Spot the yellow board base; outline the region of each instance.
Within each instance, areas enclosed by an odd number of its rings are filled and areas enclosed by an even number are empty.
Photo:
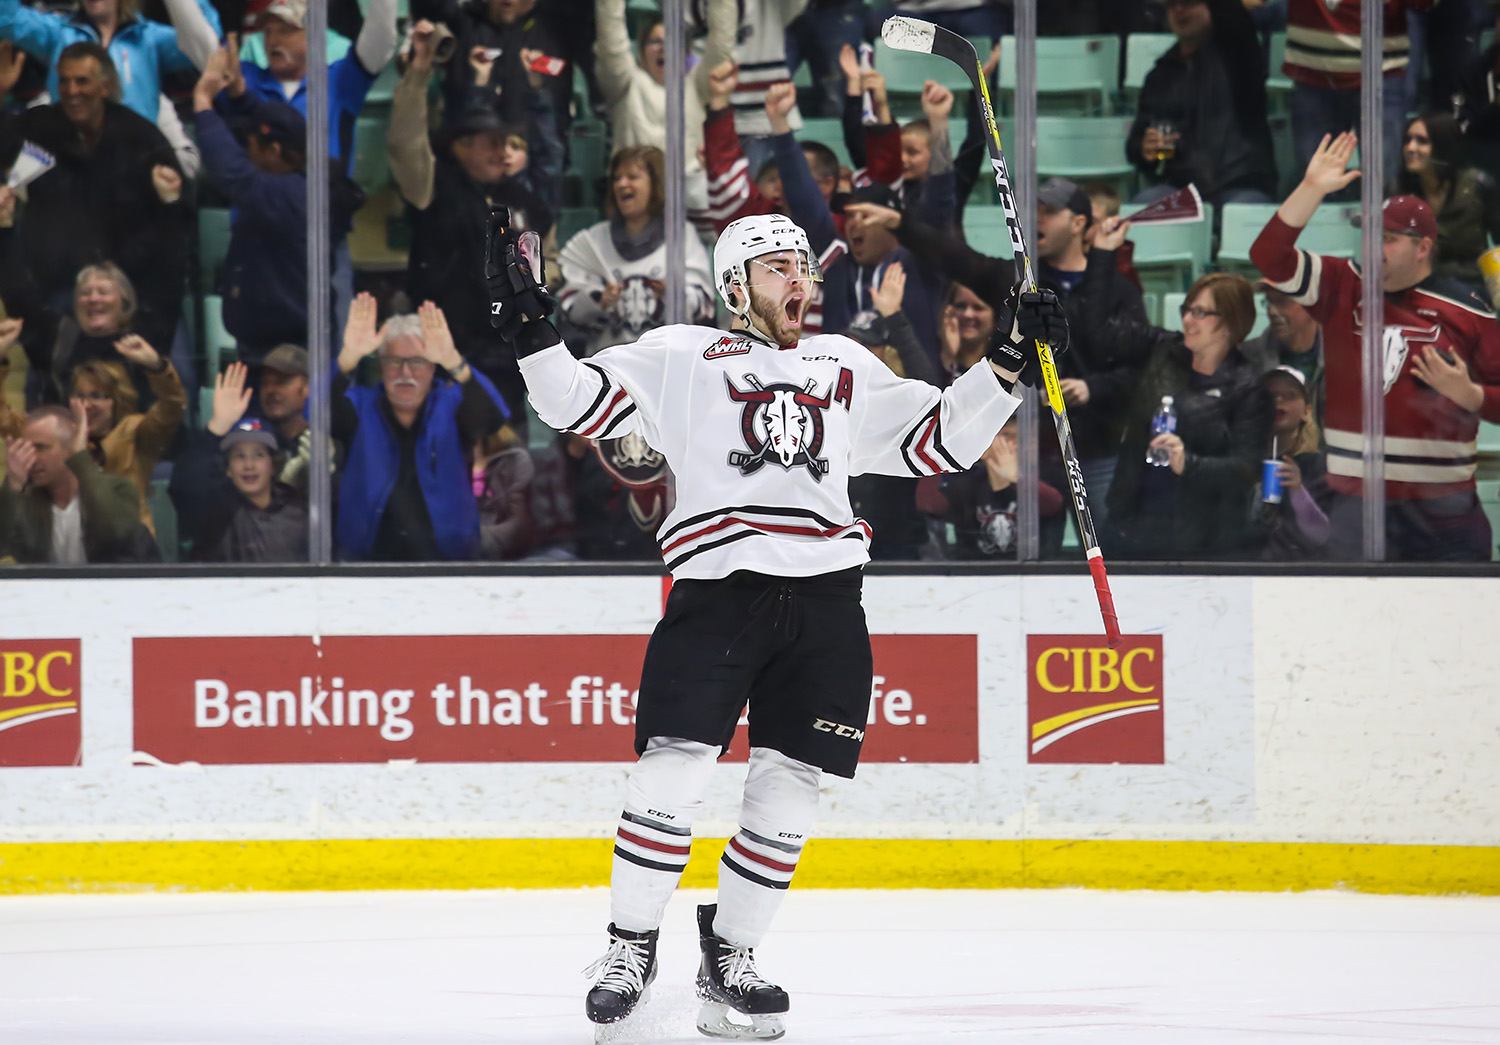
[[[817,839],[809,842],[795,879],[798,888],[1076,888],[1275,891],[1344,888],[1375,893],[1500,895],[1500,847],[1159,841]],[[559,888],[608,885],[612,839],[338,839],[259,841],[175,841],[0,844],[0,894],[99,893],[170,891]],[[688,887],[713,886],[723,840],[698,839],[682,884]]]

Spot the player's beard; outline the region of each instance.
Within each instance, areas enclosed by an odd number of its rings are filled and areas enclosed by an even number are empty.
[[[809,296],[808,291],[790,291],[773,301],[752,290],[749,311],[754,326],[779,345],[788,346],[796,344],[801,336],[802,322],[808,306]],[[791,315],[787,314],[790,306]]]

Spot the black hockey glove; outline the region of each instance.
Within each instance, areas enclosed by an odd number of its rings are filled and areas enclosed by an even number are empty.
[[[991,337],[988,358],[1001,368],[1018,374],[1020,383],[1033,387],[1041,385],[1041,371],[1036,344],[1038,340],[1049,344],[1054,360],[1068,350],[1069,334],[1066,316],[1056,295],[1049,290],[1023,291],[1021,283],[1017,283],[996,315],[996,329]]]
[[[514,342],[527,321],[546,321],[557,308],[556,300],[546,287],[540,237],[533,231],[518,232],[510,227],[510,216],[507,207],[491,208],[486,226],[484,269],[491,307],[490,324],[505,340]],[[557,343],[554,331],[547,344]]]

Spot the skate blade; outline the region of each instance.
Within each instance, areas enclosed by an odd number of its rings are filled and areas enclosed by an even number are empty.
[[[625,1017],[612,1023],[596,1024],[594,1038],[595,1045],[625,1045],[646,1040],[646,1023],[641,1011],[649,1001],[651,996],[651,989],[649,984],[641,995],[631,1012]]]
[[[749,1015],[740,1013],[724,1002],[705,1001],[700,1008],[697,1020],[697,1029],[706,1036],[723,1039],[749,1041],[767,1041],[779,1039],[786,1033],[782,1014]]]

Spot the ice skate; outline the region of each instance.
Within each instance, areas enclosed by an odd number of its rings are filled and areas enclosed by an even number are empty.
[[[704,1000],[696,1022],[699,1032],[712,1037],[739,1040],[775,1040],[785,1035],[784,1014],[789,1010],[789,1000],[785,991],[763,979],[756,970],[753,949],[734,947],[712,933],[717,905],[702,905],[697,908],[702,958],[696,983],[698,996]]]
[[[610,945],[605,954],[585,970],[585,976],[597,977],[586,998],[587,1018],[598,1026],[595,1042],[611,1041],[613,1037],[612,1031],[648,999],[650,986],[657,973],[656,950],[658,931],[634,932],[619,929],[613,924],[609,925]]]

